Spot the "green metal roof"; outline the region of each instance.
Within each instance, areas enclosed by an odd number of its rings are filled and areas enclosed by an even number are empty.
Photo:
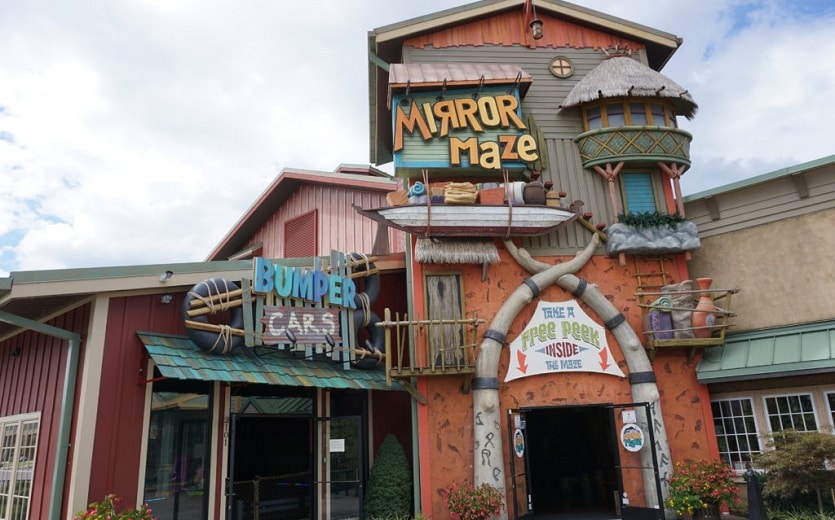
[[[283,351],[271,352],[267,355],[258,355],[253,348],[240,347],[228,355],[212,354],[201,350],[187,337],[141,332],[137,332],[139,337],[162,375],[168,378],[213,381],[241,382],[257,384],[330,388],[377,390],[404,390],[396,381],[390,387],[386,383],[385,373],[380,370],[345,370],[333,362],[325,360],[302,360],[294,358],[291,353]]]
[[[822,322],[734,334],[729,334],[724,345],[705,349],[703,356],[697,367],[698,381],[705,384],[733,381],[759,379],[835,371],[835,321]]]

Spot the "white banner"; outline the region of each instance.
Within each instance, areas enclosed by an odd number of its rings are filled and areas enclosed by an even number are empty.
[[[576,300],[561,302],[539,301],[533,317],[522,332],[510,345],[510,362],[505,382],[524,377],[546,373],[573,372],[595,372],[624,377],[623,373],[614,361],[606,339],[605,328],[590,318],[578,304]]]

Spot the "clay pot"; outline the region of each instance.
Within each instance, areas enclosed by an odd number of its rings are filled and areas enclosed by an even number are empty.
[[[692,314],[692,325],[695,338],[710,338],[713,332],[716,320],[715,310],[717,309],[708,290],[712,283],[712,278],[696,278],[695,281],[698,288],[701,292],[695,308]]]

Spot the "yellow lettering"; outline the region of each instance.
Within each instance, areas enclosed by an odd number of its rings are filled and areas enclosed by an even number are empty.
[[[517,147],[518,155],[524,162],[533,162],[539,159],[539,155],[537,151],[537,144],[535,139],[529,134],[522,134],[517,141]]]
[[[414,132],[416,125],[424,141],[430,139],[432,135],[426,121],[422,116],[420,110],[418,110],[416,103],[412,102],[408,117],[404,112],[402,107],[399,103],[396,108],[395,123],[395,133],[393,147],[393,151],[397,152],[403,148],[403,133],[404,129],[410,134]]]
[[[441,124],[439,136],[444,137],[448,135],[450,125],[454,128],[460,128],[454,105],[454,101],[442,101],[434,104],[433,111],[435,117],[439,119]]]
[[[518,101],[516,97],[512,95],[500,95],[495,97],[501,123],[503,127],[509,127],[512,121],[514,127],[521,129],[526,129],[525,125],[515,112],[518,107]]]
[[[478,145],[477,140],[474,136],[463,141],[456,137],[451,137],[449,140],[450,152],[450,165],[455,166],[461,166],[461,161],[460,152],[463,150],[469,153],[469,164],[474,165],[478,164]]]
[[[498,170],[501,169],[501,163],[499,145],[495,142],[485,142],[479,146],[481,153],[478,162],[479,165],[485,168]]]
[[[499,135],[498,137],[499,141],[502,145],[502,152],[501,156],[502,160],[514,160],[518,159],[518,155],[515,153],[513,144],[515,144],[517,136],[513,135]]]
[[[478,107],[475,101],[469,98],[461,98],[455,100],[455,105],[458,115],[458,120],[462,127],[469,125],[472,130],[476,132],[482,132],[483,129],[477,119],[476,114]]]
[[[488,127],[497,127],[501,122],[501,120],[495,99],[492,97],[480,97],[478,100],[479,116],[483,124]]]

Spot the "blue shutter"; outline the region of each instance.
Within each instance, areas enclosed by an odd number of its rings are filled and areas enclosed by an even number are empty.
[[[657,211],[650,175],[649,173],[627,173],[621,175],[625,201],[625,213],[653,212]]]

